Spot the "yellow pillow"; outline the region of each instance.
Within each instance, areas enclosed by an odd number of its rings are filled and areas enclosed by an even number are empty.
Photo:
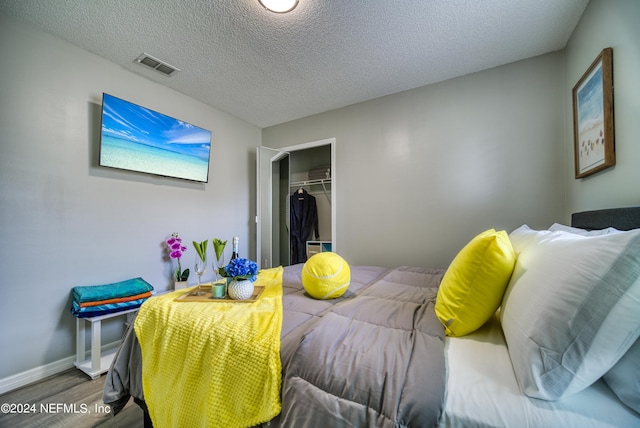
[[[436,300],[435,309],[436,314],[445,327],[447,336],[463,336],[472,332],[479,328],[495,313],[499,306],[515,265],[516,257],[508,235],[505,231],[497,231],[490,229],[476,236],[458,253],[445,273],[439,288]]]
[[[350,268],[348,264],[342,257],[335,253],[331,252],[320,252],[310,257],[305,263],[302,270],[301,277],[302,284],[306,292],[311,296],[317,299],[332,299],[340,297],[346,292],[350,284]]]

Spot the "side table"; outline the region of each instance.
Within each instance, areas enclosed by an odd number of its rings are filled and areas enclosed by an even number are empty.
[[[105,354],[101,356],[101,321],[103,320],[126,315],[128,324],[132,321],[139,308],[127,310],[94,317],[80,318],[76,318],[76,360],[74,364],[77,368],[83,371],[93,379],[97,378],[108,370],[115,355],[117,348],[110,349],[106,350]],[[86,323],[91,323],[91,341],[90,354],[88,359],[86,359],[85,336]]]

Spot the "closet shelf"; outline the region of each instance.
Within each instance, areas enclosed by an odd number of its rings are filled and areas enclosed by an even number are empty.
[[[290,188],[298,187],[303,186],[318,185],[329,184],[331,183],[331,179],[317,179],[315,180],[310,180],[300,181],[290,182]]]

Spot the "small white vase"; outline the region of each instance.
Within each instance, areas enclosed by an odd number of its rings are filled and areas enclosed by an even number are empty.
[[[244,300],[249,299],[252,295],[254,290],[254,286],[253,282],[249,280],[245,280],[239,281],[231,280],[228,286],[227,291],[230,298],[236,300]]]
[[[174,284],[174,290],[177,290],[186,288],[188,285],[188,281],[175,281]]]

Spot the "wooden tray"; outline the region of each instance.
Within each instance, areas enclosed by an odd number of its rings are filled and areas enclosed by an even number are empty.
[[[263,286],[254,286],[254,290],[252,295],[249,299],[243,300],[238,300],[232,299],[227,295],[223,298],[211,298],[211,284],[207,285],[201,285],[199,288],[197,287],[187,293],[183,294],[174,300],[178,302],[203,302],[246,303],[256,302],[260,297],[265,287]],[[194,295],[199,291],[205,292],[203,295]]]

